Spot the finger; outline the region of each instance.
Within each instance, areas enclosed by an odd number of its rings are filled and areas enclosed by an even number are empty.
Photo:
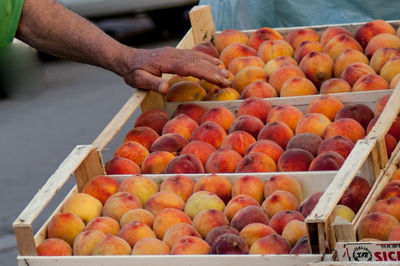
[[[201,64],[189,64],[185,67],[186,75],[187,76],[195,76],[199,78],[207,80],[207,81],[218,85],[224,87],[230,86],[231,82],[226,78],[231,74],[227,70],[214,65],[211,65],[203,63]]]
[[[166,93],[168,89],[168,82],[159,77],[153,75],[148,72],[145,71],[140,69],[136,69],[127,79],[127,83],[130,85],[139,89],[144,89],[151,90],[164,94]]]

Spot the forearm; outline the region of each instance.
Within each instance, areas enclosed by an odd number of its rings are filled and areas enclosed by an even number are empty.
[[[72,12],[56,2],[52,0],[25,0],[17,33],[18,38],[31,46],[39,50],[59,57],[75,61],[99,66],[121,75],[128,69],[121,60],[121,53],[128,52],[134,54],[135,50],[124,46],[107,35],[99,28],[85,19]]]

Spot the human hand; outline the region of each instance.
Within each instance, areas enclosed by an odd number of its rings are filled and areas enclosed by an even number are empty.
[[[218,66],[221,62],[217,59],[201,52],[185,49],[178,49],[170,47],[164,47],[155,49],[137,49],[131,48],[124,54],[122,59],[126,67],[121,75],[127,84],[136,88],[153,90],[165,94],[168,89],[168,82],[160,77],[164,73],[177,74],[183,76],[194,76],[207,81],[218,85],[222,87],[226,87],[230,85],[230,81],[226,79],[229,75],[228,71]]]

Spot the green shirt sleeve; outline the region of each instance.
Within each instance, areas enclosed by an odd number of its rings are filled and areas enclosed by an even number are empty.
[[[0,0],[0,48],[5,46],[12,42],[17,30],[18,25],[21,13],[24,0]]]

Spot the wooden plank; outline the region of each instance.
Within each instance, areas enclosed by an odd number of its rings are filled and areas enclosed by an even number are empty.
[[[335,238],[337,242],[355,242],[356,238],[352,223],[339,216],[335,218],[335,220],[333,224],[332,224],[335,235]]]
[[[26,256],[37,256],[36,244],[35,243],[33,234],[33,230],[31,225],[27,225],[23,226],[14,226],[13,228],[15,233],[17,244],[19,250],[19,254]]]
[[[77,168],[75,172],[75,176],[77,187],[79,192],[81,192],[86,183],[93,177],[100,175],[104,175],[105,171],[103,161],[100,152],[94,149],[90,151],[90,152],[87,156],[80,164]]]
[[[165,95],[163,95],[154,91],[148,91],[146,96],[142,101],[140,106],[141,106],[142,113],[152,109],[160,109],[164,110],[165,108],[165,104],[166,100],[165,99]]]
[[[190,20],[192,27],[192,32],[195,45],[204,41],[210,42],[214,43],[216,34],[215,29],[214,22],[211,11],[211,7],[208,5],[201,6],[194,6],[189,13]]]

